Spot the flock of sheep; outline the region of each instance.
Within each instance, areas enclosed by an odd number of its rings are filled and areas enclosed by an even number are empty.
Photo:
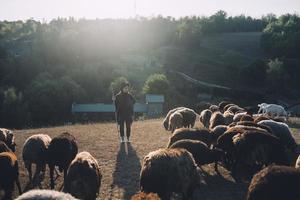
[[[32,190],[18,197],[17,200],[34,199],[89,199],[96,199],[99,192],[102,177],[99,165],[96,159],[89,153],[85,151],[78,153],[78,147],[75,137],[67,132],[65,132],[51,139],[47,134],[38,134],[30,136],[25,142],[23,146],[22,157],[29,176],[29,183],[41,187],[40,183],[44,178],[47,163],[50,170],[50,185],[51,189],[54,189],[56,179],[59,175],[55,167],[58,167],[59,171],[64,173],[63,192],[57,192],[49,190]],[[19,173],[17,157],[14,153],[15,149],[14,136],[10,130],[4,129],[0,129],[0,135],[1,139],[0,144],[0,186],[5,192],[3,199],[12,199],[12,193],[14,189],[15,182],[21,195],[22,191],[19,179]],[[32,177],[32,164],[36,164],[36,169],[34,174]],[[56,178],[54,176],[56,171]]]
[[[163,122],[165,129],[172,132],[166,148],[160,149],[149,153],[143,160],[140,178],[140,187],[143,195],[148,194],[157,194],[160,199],[165,200],[169,200],[173,192],[181,194],[183,199],[192,199],[194,191],[197,187],[201,187],[200,178],[203,171],[201,165],[214,163],[215,169],[218,174],[218,165],[221,165],[231,172],[232,177],[237,181],[251,181],[246,199],[251,200],[299,199],[300,193],[299,187],[300,183],[300,163],[299,148],[292,135],[288,125],[285,122],[287,115],[283,107],[273,104],[260,104],[259,114],[253,114],[250,110],[228,102],[222,102],[217,105],[210,105],[207,109],[201,110],[199,116],[194,110],[183,107],[179,107],[169,111]],[[193,126],[198,119],[203,124],[203,128],[194,129]]]
[[[133,196],[131,200],[169,200],[173,193],[180,193],[185,200],[193,198],[194,191],[201,186],[202,165],[213,163],[216,171],[219,175],[218,165],[222,166],[231,172],[232,177],[237,181],[246,180],[252,180],[248,189],[247,200],[254,200],[298,199],[300,195],[300,159],[297,145],[284,119],[288,115],[275,105],[267,108],[265,104],[259,104],[263,114],[253,114],[249,110],[228,102],[222,102],[217,105],[212,105],[198,113],[191,109],[183,107],[179,107],[169,111],[163,122],[164,129],[173,132],[165,149],[161,148],[146,155],[143,160],[140,175],[140,192]],[[39,186],[44,177],[47,164],[50,170],[50,188],[54,189],[56,179],[59,175],[56,166],[64,175],[62,192],[51,190],[31,190],[21,195],[22,189],[19,181],[18,160],[14,153],[15,149],[14,134],[9,130],[0,128],[0,186],[5,192],[4,199],[11,199],[15,182],[20,193],[19,200],[32,199],[96,199],[99,193],[102,175],[97,160],[88,152],[78,152],[77,142],[74,136],[65,132],[53,138],[45,134],[38,134],[30,136],[24,143],[22,151],[22,157],[28,173],[30,184]],[[197,120],[203,124],[203,128],[193,128]],[[36,164],[36,170],[32,177],[32,164]]]

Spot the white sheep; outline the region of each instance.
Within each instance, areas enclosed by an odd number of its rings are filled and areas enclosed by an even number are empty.
[[[29,137],[25,142],[23,146],[23,150],[22,155],[24,163],[29,175],[29,180],[31,183],[32,179],[32,170],[31,168],[33,163],[36,164],[36,169],[35,173],[34,178],[37,178],[37,175],[40,175],[40,171],[42,176],[41,178],[43,179],[46,168],[47,158],[47,152],[46,152],[51,141],[51,137],[45,134],[37,134]]]
[[[77,199],[73,197],[69,194],[61,192],[50,190],[39,190],[33,189],[35,190],[31,190],[23,194],[17,198],[15,199],[18,200],[77,200]]]
[[[263,104],[258,104],[259,108],[260,106],[258,113],[259,115],[262,111],[262,114],[267,114],[271,116],[282,116],[287,117],[287,113],[284,108],[283,106],[275,104],[271,104],[261,103]]]

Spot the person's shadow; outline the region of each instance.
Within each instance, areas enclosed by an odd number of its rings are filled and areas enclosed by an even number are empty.
[[[122,143],[121,142],[119,151],[117,155],[116,165],[115,169],[113,173],[113,182],[111,186],[112,189],[116,187],[117,187],[124,190],[123,198],[121,199],[129,200],[139,189],[140,170],[141,170],[140,160],[136,153],[136,152],[132,147],[130,143]]]

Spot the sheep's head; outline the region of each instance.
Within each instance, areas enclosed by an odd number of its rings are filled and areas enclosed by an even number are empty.
[[[12,131],[9,131],[7,134],[7,136],[6,143],[9,148],[14,152],[16,151],[16,146],[15,139],[14,135]]]

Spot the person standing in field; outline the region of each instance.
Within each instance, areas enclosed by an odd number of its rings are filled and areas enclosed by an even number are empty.
[[[117,118],[117,122],[120,128],[120,142],[130,142],[131,126],[133,121],[134,109],[133,111],[135,101],[134,97],[129,93],[129,82],[125,82],[121,84],[120,92],[116,95],[115,103]],[[126,137],[125,139],[124,130],[124,124],[126,124]]]

